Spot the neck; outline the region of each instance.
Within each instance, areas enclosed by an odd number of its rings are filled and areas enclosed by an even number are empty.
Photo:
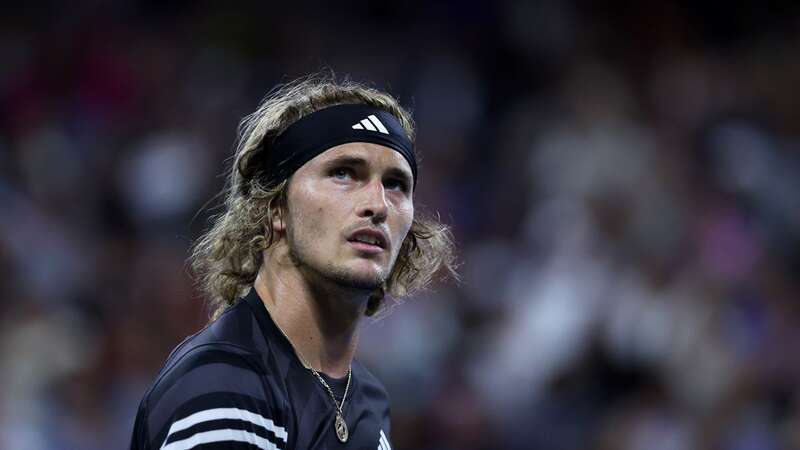
[[[359,320],[363,315],[369,293],[333,285],[329,282],[314,280],[292,262],[284,246],[276,245],[264,251],[264,261],[254,283],[254,287],[275,323],[285,334],[302,362],[316,370],[336,378],[346,377],[355,353],[358,337],[357,328]]]

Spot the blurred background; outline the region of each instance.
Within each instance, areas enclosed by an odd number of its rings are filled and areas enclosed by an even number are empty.
[[[164,2],[132,1],[35,2],[0,8],[0,449],[127,449],[138,402],[172,347],[206,323],[208,312],[185,267],[188,247],[207,225],[240,121],[274,85],[325,67],[392,92],[415,113],[423,161],[415,201],[452,225],[459,247],[462,283],[441,283],[364,326],[359,358],[385,383],[393,399],[392,440],[396,449],[443,450],[473,449],[770,450],[800,449],[800,188],[800,5],[796,2],[605,2],[573,1],[317,2]]]

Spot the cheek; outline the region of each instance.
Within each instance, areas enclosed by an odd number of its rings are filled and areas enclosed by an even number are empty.
[[[411,227],[413,220],[414,212],[413,207],[410,207],[398,209],[398,215],[397,213],[398,222],[397,226],[398,234],[400,238],[405,238]]]
[[[307,206],[303,212],[303,215],[299,218],[302,222],[301,226],[306,229],[306,231],[311,239],[322,236],[330,222],[326,219],[329,215],[329,213],[322,205],[305,205]]]
[[[330,211],[326,211],[326,202],[325,195],[320,193],[307,183],[296,183],[289,192],[290,207],[291,213],[296,225],[302,228],[309,229],[309,228],[318,229],[324,221],[323,219]]]
[[[307,239],[322,243],[321,238],[325,238],[338,234],[338,228],[341,224],[340,209],[334,199],[330,199],[323,195],[318,195],[311,198],[307,198],[296,217],[300,222],[299,226],[303,229]]]

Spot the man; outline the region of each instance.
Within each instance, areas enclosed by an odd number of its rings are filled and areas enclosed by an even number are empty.
[[[381,383],[354,359],[360,318],[379,311],[385,292],[398,297],[425,286],[441,267],[453,272],[452,237],[447,227],[414,213],[413,193],[417,182],[417,164],[413,146],[414,132],[411,117],[391,96],[356,83],[316,77],[292,83],[272,93],[242,124],[236,154],[226,189],[225,210],[193,248],[193,266],[212,307],[212,323],[177,346],[139,406],[131,449],[326,449],[343,448],[391,450],[388,397]]]

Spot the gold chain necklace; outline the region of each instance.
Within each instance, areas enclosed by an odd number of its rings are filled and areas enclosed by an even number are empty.
[[[277,322],[273,318],[273,322],[292,348],[295,354],[305,368],[310,370],[317,379],[328,392],[336,408],[335,415],[335,432],[338,439],[341,443],[346,443],[349,437],[349,433],[347,425],[344,418],[343,410],[345,402],[351,382],[352,370],[352,366],[348,367],[347,381],[341,404],[337,401],[332,389],[320,374],[309,364],[306,361],[297,350],[287,335]],[[270,316],[273,316],[266,304],[262,302]]]
[[[341,443],[346,443],[349,435],[347,426],[344,417],[343,409],[344,405],[351,381],[352,369],[350,366],[348,369],[348,376],[345,390],[341,404],[337,401],[333,392],[329,385],[313,367],[309,366],[307,368],[314,374],[319,381],[327,390],[337,409],[335,420],[335,430],[337,437]],[[298,356],[298,358],[301,359],[295,348],[295,352]]]

